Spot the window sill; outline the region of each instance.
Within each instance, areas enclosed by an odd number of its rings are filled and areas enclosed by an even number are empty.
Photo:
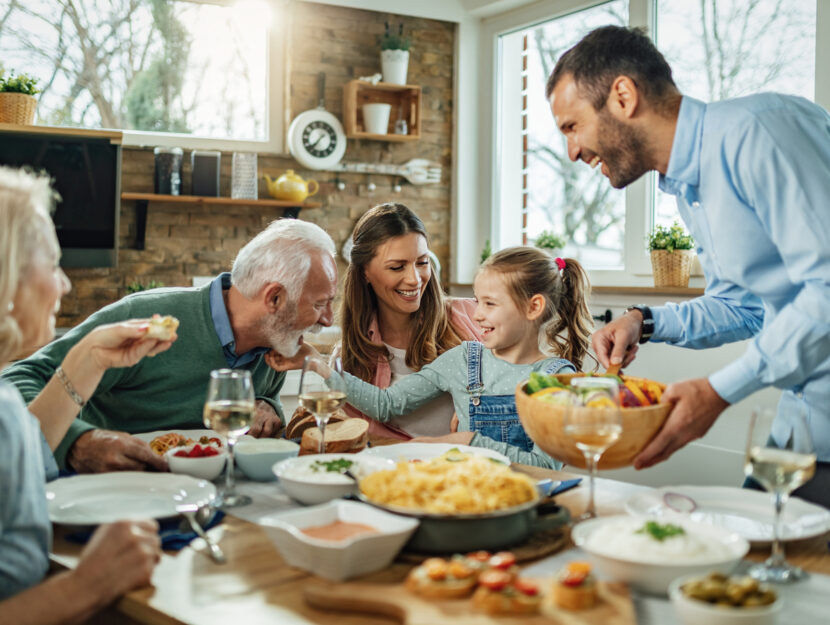
[[[696,297],[704,294],[704,288],[678,287],[648,287],[626,286],[592,286],[592,293],[605,295],[632,294],[647,296],[661,296],[668,295],[675,296]]]

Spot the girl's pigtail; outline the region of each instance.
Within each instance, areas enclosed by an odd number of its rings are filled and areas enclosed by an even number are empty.
[[[558,355],[572,362],[578,370],[582,370],[584,358],[588,352],[593,325],[593,321],[587,306],[586,295],[590,285],[586,272],[577,260],[569,258],[564,260],[564,267],[558,262],[563,288],[553,320],[545,328],[545,334],[548,343]]]

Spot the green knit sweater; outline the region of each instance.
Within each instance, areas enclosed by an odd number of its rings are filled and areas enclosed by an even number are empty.
[[[175,428],[203,428],[202,414],[210,371],[228,367],[211,315],[209,301],[210,283],[203,287],[156,289],[131,295],[100,310],[59,339],[47,345],[25,360],[15,363],[4,371],[2,377],[16,386],[27,403],[31,402],[46,384],[71,347],[96,326],[133,318],[149,318],[153,313],[173,315],[179,319],[178,338],[170,349],[152,358],[145,358],[134,366],[108,370],[95,392],[72,425],[54,454],[59,466],[66,469],[66,454],[80,434],[97,427],[134,433]],[[242,368],[251,370],[256,397],[268,401],[284,421],[279,395],[285,375],[271,369],[261,356]]]

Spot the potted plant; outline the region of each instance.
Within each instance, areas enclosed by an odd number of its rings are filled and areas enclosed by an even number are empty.
[[[15,75],[11,73],[8,77],[0,74],[0,123],[23,124],[33,124],[37,100],[34,96],[41,91],[37,87],[38,80],[24,74]]]
[[[540,233],[534,241],[535,247],[542,249],[548,252],[551,256],[556,257],[561,256],[563,248],[564,248],[567,242],[564,237],[559,236],[550,231],[545,230]]]
[[[409,57],[410,39],[403,36],[403,23],[399,24],[397,34],[390,30],[390,22],[385,22],[385,32],[381,41],[381,61],[383,82],[394,84],[405,85],[407,74]]]
[[[655,287],[688,287],[689,278],[692,262],[694,258],[694,240],[679,223],[675,222],[671,227],[657,225],[648,236],[648,250],[650,251]]]

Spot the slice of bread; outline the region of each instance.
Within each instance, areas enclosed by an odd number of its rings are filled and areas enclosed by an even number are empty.
[[[357,418],[351,418],[334,423],[329,422],[325,429],[325,453],[356,452],[362,450],[368,442],[368,433],[369,425],[367,421]],[[320,429],[316,427],[306,429],[303,433],[300,448],[300,455],[319,453],[320,439]]]
[[[179,320],[169,315],[161,316],[155,313],[149,321],[149,328],[145,337],[163,341],[168,341],[172,339],[179,325]]]
[[[316,422],[313,414],[302,406],[298,406],[286,427],[285,438],[290,439],[300,439],[306,430],[316,426]],[[329,425],[343,421],[348,418],[347,414],[341,409],[331,415],[328,423]]]

